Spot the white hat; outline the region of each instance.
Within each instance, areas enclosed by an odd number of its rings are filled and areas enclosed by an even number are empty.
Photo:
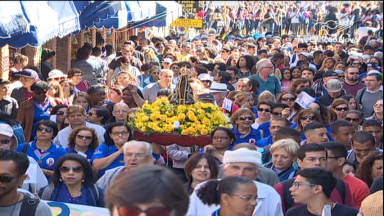
[[[325,89],[329,92],[332,93],[339,92],[342,88],[342,82],[337,79],[331,79],[325,84],[324,85]]]
[[[58,78],[62,77],[66,77],[68,76],[61,71],[56,69],[54,69],[52,70],[48,73],[48,79]]]
[[[170,58],[166,58],[162,61],[164,62],[172,64],[173,62],[174,61]]]
[[[199,75],[198,78],[200,81],[211,81],[212,83],[213,80],[211,76],[207,73],[203,73]]]
[[[311,55],[307,52],[303,52],[299,53],[299,55],[303,55],[307,57],[309,57]]]
[[[14,136],[14,132],[12,127],[9,124],[2,122],[0,124],[0,134],[5,136],[10,137],[14,140],[12,141],[17,144],[18,143],[16,137]]]
[[[242,163],[240,162],[247,163],[253,163],[257,165],[261,165],[262,162],[261,157],[261,153],[255,150],[251,150],[247,148],[239,148],[239,149],[232,151],[229,150],[225,151],[223,158],[223,164],[234,163]]]
[[[227,85],[223,83],[221,83],[213,82],[211,85],[210,90],[209,88],[209,93],[215,93],[219,92],[223,93],[228,92]]]
[[[370,59],[371,58],[370,55],[362,55],[361,57],[364,59]]]
[[[376,70],[370,70],[369,72],[368,70],[367,76],[375,74],[383,75],[382,74],[380,71]]]

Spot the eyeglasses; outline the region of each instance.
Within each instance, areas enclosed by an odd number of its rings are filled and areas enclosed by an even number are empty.
[[[350,121],[357,122],[361,119],[357,118],[347,118],[349,117],[345,118],[346,121]]]
[[[299,120],[308,120],[306,119],[311,120],[315,120],[316,118],[316,116],[303,116],[299,118],[301,119]]]
[[[139,158],[143,158],[148,155],[145,154],[143,153],[130,153],[128,152],[124,155],[127,157],[131,157],[135,156]]]
[[[63,80],[66,78],[64,77],[58,77],[54,78],[48,78],[48,81],[54,80],[57,81]]]
[[[282,113],[277,112],[273,112],[270,114],[278,116],[282,116]]]
[[[0,182],[4,183],[8,183],[12,181],[14,179],[20,176],[0,176]]]
[[[72,76],[76,77],[82,77],[84,75],[80,74],[77,74]]]
[[[130,134],[126,131],[123,131],[119,132],[111,132],[111,134],[115,136],[119,135],[124,136],[122,135],[126,135]]]
[[[349,107],[336,107],[335,110],[338,111],[343,111],[341,110],[348,111],[349,109]]]
[[[223,137],[213,136],[212,139],[215,140],[227,140],[230,138],[228,137]]]
[[[4,145],[7,144],[11,143],[11,139],[2,139],[4,140],[0,140],[0,143]]]
[[[86,136],[78,134],[75,136],[80,139],[83,139],[90,140],[94,137],[90,136]]]
[[[232,196],[235,196],[240,198],[248,202],[252,201],[257,199],[257,197],[251,196],[246,196],[240,195],[232,194]]]
[[[378,107],[376,108],[380,107],[383,107],[383,104],[374,104],[373,107]]]
[[[65,115],[65,112],[63,111],[59,111],[55,114],[59,116]]]
[[[261,67],[263,68],[267,68],[274,69],[274,67]]]
[[[292,185],[292,187],[297,188],[298,188],[302,185],[306,185],[312,187],[317,185],[315,184],[306,183],[300,182],[293,182]]]
[[[253,120],[255,119],[251,116],[241,116],[240,115],[239,120]]]
[[[51,128],[38,127],[36,130],[40,132],[45,132],[49,133],[53,132],[53,129]]]
[[[69,167],[63,166],[64,167],[60,167],[59,170],[64,173],[66,173],[70,171],[71,170],[76,173],[82,172],[84,168],[80,166]]]
[[[260,112],[263,112],[264,111],[269,113],[270,112],[272,111],[269,109],[258,108],[259,113]]]
[[[294,101],[296,99],[294,98],[281,98],[282,101]]]
[[[145,210],[143,210],[135,206],[126,206],[122,207],[118,207],[118,212],[119,216],[137,216],[142,214],[140,213],[145,213],[145,215],[150,216],[170,216],[172,211],[172,209],[168,207],[152,207]]]
[[[175,70],[176,69],[177,70],[181,68],[178,67],[171,67],[171,69]]]

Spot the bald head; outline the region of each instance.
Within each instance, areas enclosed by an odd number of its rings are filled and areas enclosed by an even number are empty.
[[[242,148],[246,148],[250,150],[255,150],[255,151],[257,150],[255,146],[251,144],[247,143],[240,143],[238,144],[232,149],[235,150]]]
[[[125,122],[127,121],[127,115],[129,108],[130,107],[126,104],[122,102],[118,102],[120,103],[116,103],[113,107],[112,115],[115,117],[116,121]]]

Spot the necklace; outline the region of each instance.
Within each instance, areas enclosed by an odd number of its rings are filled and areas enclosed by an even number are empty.
[[[17,200],[16,201],[14,205],[13,206],[10,216],[12,216],[12,215],[19,200],[21,193],[18,192]]]

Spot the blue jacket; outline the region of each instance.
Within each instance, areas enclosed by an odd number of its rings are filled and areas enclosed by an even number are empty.
[[[279,178],[280,182],[290,179],[294,178],[296,175],[298,170],[295,166],[291,166],[291,167],[279,173],[277,173],[275,168],[272,162],[270,162],[263,165],[263,166],[272,170],[275,171]]]

